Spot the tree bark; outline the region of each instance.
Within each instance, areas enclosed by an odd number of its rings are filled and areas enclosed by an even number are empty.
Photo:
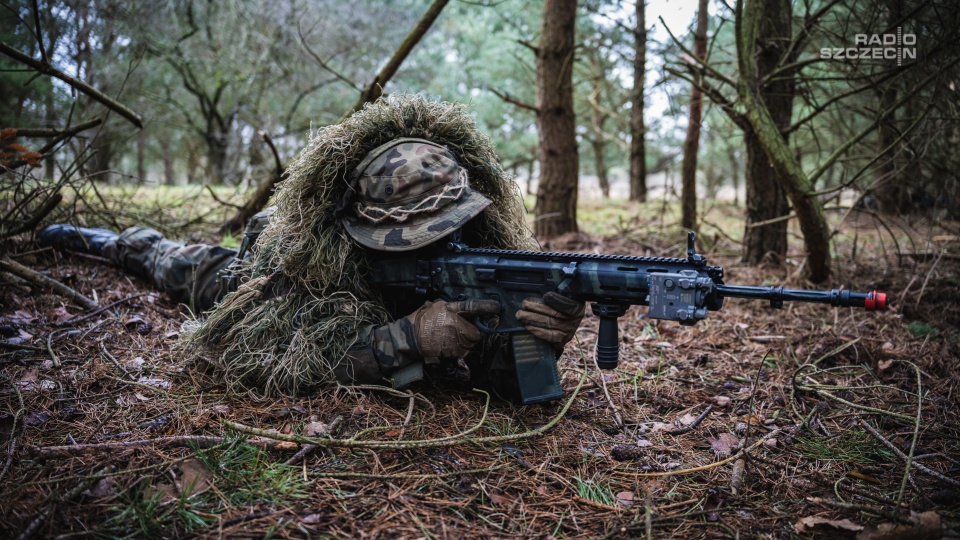
[[[175,185],[174,174],[174,156],[169,141],[167,137],[161,137],[159,142],[161,150],[162,156],[164,180],[164,185],[171,186]]]
[[[694,85],[691,90],[689,118],[683,150],[684,153],[681,172],[682,182],[682,215],[681,224],[684,229],[696,230],[697,199],[696,184],[697,157],[701,128],[703,100],[702,92],[698,86]],[[694,38],[694,53],[700,60],[706,60],[707,32],[707,0],[699,0],[697,20],[697,26]]]
[[[882,120],[878,127],[878,151],[881,157],[875,169],[874,179],[875,191],[879,210],[884,213],[891,214],[903,213],[909,208],[909,199],[907,191],[898,173],[898,167],[895,161],[896,151],[893,147],[899,136],[896,126],[896,111],[891,111],[887,117]],[[888,112],[897,103],[897,94],[896,79],[886,82],[885,88],[880,89],[878,115],[882,115]],[[887,0],[887,5],[889,12],[888,21],[896,21],[901,18],[902,8],[902,0]]]
[[[647,197],[645,150],[644,96],[645,76],[645,60],[647,33],[646,29],[644,0],[636,0],[636,16],[634,72],[634,83],[631,95],[631,123],[630,172],[630,188],[629,197],[631,201],[645,202]]]
[[[789,204],[781,183],[776,177],[777,173],[765,153],[764,146],[751,124],[744,125],[744,145],[746,153],[745,182],[745,226],[742,261],[754,265],[768,259],[778,263],[785,259],[788,247],[787,236],[788,221],[784,220],[756,227],[752,225],[785,216],[789,213]],[[790,40],[790,7],[781,0],[777,0],[768,5],[762,20],[756,42],[760,51],[756,58],[757,79],[761,80],[775,69]],[[764,85],[760,90],[764,102],[779,129],[784,129],[790,125],[794,89],[792,80],[785,78]]]
[[[746,224],[743,243],[742,262],[755,265],[769,259],[777,263],[784,261],[787,250],[787,219],[755,227],[750,225],[785,216],[789,213],[789,205],[785,194],[776,178],[776,172],[764,152],[764,147],[751,127],[744,131],[744,144],[746,151],[745,186],[745,212]]]
[[[575,133],[572,78],[574,54],[574,41],[577,0],[545,0],[537,58],[537,120],[539,136],[538,157],[541,169],[537,195],[535,233],[539,238],[550,238],[566,233],[578,231],[576,216],[579,163]]]
[[[601,80],[602,73],[596,73],[592,83],[593,87],[590,102],[592,106],[592,120],[593,136],[591,143],[594,155],[595,168],[599,186],[605,199],[610,197],[610,186],[604,154],[606,145],[604,139],[604,126],[607,119],[607,114],[600,105]],[[590,61],[595,69],[601,69],[598,62]]]
[[[146,138],[144,130],[140,130],[137,134],[136,148],[137,154],[137,183],[141,186],[146,180],[146,159],[145,155],[146,151]]]
[[[761,90],[760,58],[780,58],[783,54],[776,52],[777,46],[783,47],[790,42],[791,6],[789,0],[747,0],[744,5],[738,4],[737,58],[740,74],[738,93],[745,110],[745,116],[759,145],[772,166],[779,184],[793,205],[804,239],[807,262],[804,275],[813,282],[823,282],[830,276],[830,234],[818,199],[812,195],[813,186],[791,151],[783,132],[789,124],[791,109],[780,105],[792,102],[794,77],[785,73]],[[786,86],[777,92],[773,86],[781,84]],[[758,58],[754,52],[759,44],[761,51]]]

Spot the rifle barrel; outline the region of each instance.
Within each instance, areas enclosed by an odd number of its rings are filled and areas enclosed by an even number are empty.
[[[864,293],[834,289],[830,291],[821,291],[788,289],[781,287],[760,287],[718,284],[715,289],[722,297],[727,297],[770,300],[773,305],[778,306],[784,301],[796,301],[827,304],[840,307],[864,307],[867,311],[884,310],[887,304],[886,293],[875,291]]]

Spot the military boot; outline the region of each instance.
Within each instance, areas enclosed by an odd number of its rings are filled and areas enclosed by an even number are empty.
[[[104,256],[104,248],[117,240],[118,236],[115,232],[106,229],[88,228],[82,228],[67,224],[56,224],[46,227],[38,236],[38,243],[44,247],[51,247],[100,256]]]

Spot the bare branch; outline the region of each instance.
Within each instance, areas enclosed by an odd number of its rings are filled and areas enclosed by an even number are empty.
[[[409,54],[430,28],[449,0],[434,0],[422,17],[401,44],[387,63],[375,77],[362,93],[356,104],[345,114],[344,118],[353,112],[360,109],[365,103],[374,101],[382,95],[384,87],[389,81]]]
[[[339,80],[345,83],[358,92],[363,90],[358,85],[339,72],[335,70],[317,53],[311,48],[302,32],[302,27],[298,23],[297,28],[298,35],[301,44],[310,56],[324,69],[333,75]]]
[[[504,101],[515,105],[523,109],[529,110],[535,113],[539,113],[539,109],[535,106],[513,97],[506,93],[503,93],[493,88],[489,88],[489,91]]]
[[[10,46],[4,42],[0,40],[0,51],[10,57],[33,68],[40,73],[57,78],[88,95],[88,96],[124,117],[138,128],[143,128],[142,118],[133,111],[121,103],[107,96],[95,88],[82,81],[54,68],[45,61],[39,61]]]

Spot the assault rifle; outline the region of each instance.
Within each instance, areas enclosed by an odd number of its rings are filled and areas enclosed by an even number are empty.
[[[678,321],[682,325],[692,325],[722,307],[725,297],[768,300],[773,308],[782,308],[785,301],[813,302],[845,307],[862,307],[869,311],[886,309],[886,295],[881,292],[858,293],[845,290],[818,291],[786,289],[782,287],[758,287],[723,284],[723,267],[707,265],[705,257],[695,252],[694,233],[689,232],[686,258],[648,257],[470,248],[455,239],[434,252],[383,259],[372,264],[372,278],[379,286],[405,288],[425,297],[453,301],[469,299],[496,299],[504,307],[494,328],[479,319],[474,322],[481,331],[509,333],[523,404],[554,400],[562,397],[554,350],[550,345],[529,334],[524,326],[516,321],[515,314],[526,297],[540,297],[551,290],[577,300],[591,303],[593,314],[600,319],[595,358],[600,368],[610,370],[618,366],[619,344],[617,320],[632,305],[647,305],[649,318]]]

